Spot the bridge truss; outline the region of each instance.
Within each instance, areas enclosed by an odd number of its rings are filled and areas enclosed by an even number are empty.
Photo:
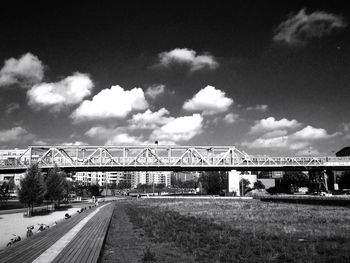
[[[0,172],[25,169],[32,163],[38,163],[42,169],[49,169],[56,165],[66,170],[75,171],[102,170],[117,170],[121,171],[134,170],[158,170],[165,171],[188,170],[297,170],[324,169],[328,168],[337,169],[350,169],[350,157],[283,157],[255,156],[249,155],[233,146],[177,146],[153,145],[131,146],[79,146],[53,145],[51,146],[29,146],[21,156],[10,162],[4,159],[0,160]]]

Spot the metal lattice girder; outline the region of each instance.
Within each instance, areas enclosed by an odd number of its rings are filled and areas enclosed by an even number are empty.
[[[177,168],[185,169],[188,168],[201,170],[202,169],[244,169],[246,170],[253,169],[257,170],[266,168],[283,169],[285,170],[297,168],[304,169],[330,167],[350,167],[350,157],[280,157],[260,156],[256,157],[238,149],[234,146],[179,146],[157,145],[105,146],[80,146],[58,145],[52,145],[50,146],[31,146],[14,162],[8,162],[5,160],[0,160],[0,169],[14,169],[17,167],[27,167],[32,163],[38,163],[41,167],[50,168],[56,165],[67,169],[72,168],[76,168],[81,170],[93,168],[124,169],[122,168],[149,169],[153,168],[168,170],[173,170]]]

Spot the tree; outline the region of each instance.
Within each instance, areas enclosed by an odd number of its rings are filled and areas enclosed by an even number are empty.
[[[102,191],[103,191],[98,184],[91,184],[93,185],[89,185],[88,190],[90,194],[90,196],[100,196]]]
[[[211,171],[209,172],[202,172],[200,177],[198,181],[202,183],[202,186],[208,194],[221,194],[219,193],[227,190],[228,184],[227,172],[219,171]]]
[[[256,180],[258,181],[254,183],[253,188],[254,189],[265,189],[265,185],[259,180]]]
[[[28,210],[27,211],[27,215],[30,216],[32,215],[34,205],[39,203],[39,205],[43,202],[45,193],[46,191],[44,182],[42,174],[38,164],[32,164],[28,169],[24,178],[20,182],[19,198],[20,202],[26,205]]]
[[[252,189],[249,187],[250,183],[250,181],[246,179],[245,180],[244,178],[240,180],[239,183],[241,196],[242,196],[250,190]]]
[[[6,202],[8,200],[9,196],[9,190],[10,186],[8,182],[7,181],[3,181],[0,186],[0,205],[4,202]]]
[[[68,181],[67,177],[64,177],[64,184],[63,182],[64,188],[64,197],[67,201],[69,197],[69,193],[70,195],[73,191],[73,183],[70,181]]]
[[[294,192],[299,190],[297,189],[300,187],[309,187],[310,183],[308,176],[301,172],[294,172],[290,171],[284,173],[281,183],[283,189],[283,187],[286,189],[290,189],[290,192]]]
[[[340,189],[350,189],[350,172],[344,172],[339,178],[339,185]]]
[[[131,188],[131,184],[130,181],[125,180],[121,180],[121,182],[120,180],[117,186],[117,188],[123,190],[121,189],[126,189]]]
[[[116,182],[114,182],[110,184],[109,187],[111,190],[111,195],[113,196],[117,195],[116,194],[117,185]]]
[[[59,208],[60,201],[64,198],[65,192],[65,186],[66,174],[62,171],[56,166],[48,171],[48,175],[46,179],[46,193],[45,197],[47,200],[51,200],[51,202],[53,206],[58,206]]]

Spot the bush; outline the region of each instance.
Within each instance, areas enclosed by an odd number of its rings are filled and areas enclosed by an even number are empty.
[[[153,253],[149,247],[147,247],[146,250],[143,251],[143,256],[142,261],[145,262],[156,261],[155,255],[154,251]]]

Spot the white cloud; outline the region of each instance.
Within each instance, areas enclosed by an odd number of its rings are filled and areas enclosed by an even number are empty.
[[[279,136],[281,137],[269,138],[258,138],[251,142],[243,142],[242,145],[247,147],[250,148],[282,148],[287,146],[288,138],[288,136]]]
[[[75,146],[79,146],[88,145],[87,143],[80,141],[74,141],[72,142],[65,142],[61,143],[62,145]]]
[[[288,134],[288,131],[286,130],[272,130],[274,131],[270,131],[266,133],[261,137],[267,139],[269,138],[272,138],[284,136]]]
[[[39,82],[43,79],[44,73],[44,66],[37,56],[30,53],[25,53],[27,54],[22,55],[19,59],[11,58],[5,61],[3,67],[0,71],[0,86],[8,86],[14,84],[18,84],[22,86],[27,88],[34,84]]]
[[[133,136],[126,133],[119,133],[121,134],[117,134],[111,138],[106,142],[106,145],[115,145],[126,144],[131,145],[140,144],[144,144],[143,140],[142,142],[142,137]]]
[[[189,140],[202,132],[202,128],[203,118],[200,114],[194,114],[191,116],[186,116],[175,118],[171,121],[159,128],[153,131],[151,135],[151,139],[156,140],[175,141],[173,142],[181,141],[185,141]]]
[[[261,133],[263,134],[258,136],[258,138],[252,138],[251,140],[242,142],[242,145],[251,148],[263,148],[274,149],[278,148],[286,150],[293,150],[291,151],[299,150],[298,154],[307,148],[310,148],[315,141],[320,141],[329,139],[336,136],[341,134],[337,132],[333,134],[328,134],[326,130],[321,128],[315,128],[309,125],[295,132],[288,131],[288,129],[293,129],[301,125],[300,123],[295,120],[291,121],[284,119],[276,122],[274,118],[270,117],[270,118],[256,122],[255,126],[252,127],[250,135],[251,134],[255,135]],[[271,129],[271,127],[275,127],[275,129]]]
[[[201,89],[198,93],[194,95],[192,99],[188,100],[184,103],[183,108],[188,111],[202,111],[204,115],[212,115],[217,113],[221,113],[227,111],[229,107],[233,104],[233,99],[226,97],[226,93],[212,86],[206,86],[205,88]]]
[[[29,90],[28,89],[27,95],[29,99],[29,105],[37,109],[40,109],[46,107],[50,107],[54,111],[58,111],[67,106],[77,104],[81,102],[86,96],[90,95],[93,87],[93,83],[88,74],[75,73],[71,76],[67,77],[60,81],[55,83],[41,83],[34,86]]]
[[[328,134],[326,130],[321,128],[315,128],[309,125],[304,128],[296,132],[292,135],[295,139],[306,140],[311,140],[326,139],[334,137],[340,134],[339,133],[329,134]]]
[[[254,106],[252,106],[247,108],[248,111],[252,111],[253,110],[265,112],[268,110],[268,105],[262,104]]]
[[[155,85],[148,87],[145,94],[149,97],[149,98],[154,99],[163,93],[164,93],[165,89],[165,85],[161,84],[159,85]]]
[[[273,117],[267,117],[269,118],[258,120],[260,121],[255,121],[255,125],[251,127],[250,133],[254,134],[259,133],[265,133],[265,132],[274,130],[279,129],[279,130],[288,128],[293,129],[299,127],[301,124],[295,120],[289,120],[285,118],[281,119],[282,120],[277,120]]]
[[[228,124],[232,124],[232,123],[236,122],[239,117],[239,115],[238,114],[230,113],[224,116],[226,117],[223,118],[224,122],[226,122]]]
[[[50,145],[50,143],[46,142],[48,141],[37,139],[39,140],[34,140],[33,143],[33,145]]]
[[[0,142],[5,143],[9,142],[10,141],[16,141],[21,142],[30,140],[34,138],[35,136],[27,131],[27,130],[19,126],[17,126],[10,129],[4,130],[0,130]]]
[[[196,51],[190,49],[184,48],[177,48],[167,52],[163,52],[159,54],[160,65],[167,67],[173,64],[185,64],[189,66],[191,71],[195,71],[200,70],[206,68],[212,70],[218,68],[219,64],[216,60],[211,54],[207,53],[201,54],[202,55],[197,55]]]
[[[297,156],[306,156],[304,157],[311,156],[315,156],[320,155],[320,152],[318,150],[311,147],[310,148],[301,150],[296,153]]]
[[[124,90],[121,86],[116,85],[111,87],[110,89],[105,89],[101,91],[90,100],[84,100],[80,106],[71,114],[71,118],[72,118],[76,121],[80,121],[97,119],[116,118],[123,118],[127,116],[131,111],[136,110],[143,110],[147,108],[148,104],[145,98],[143,90],[139,88],[134,88],[130,90]]]
[[[130,125],[129,128],[134,129],[154,129],[169,122],[174,119],[173,117],[169,117],[169,112],[166,108],[162,108],[156,112],[153,112],[149,109],[142,113],[138,113],[132,116],[132,118],[128,121]]]
[[[317,11],[310,14],[306,14],[305,9],[301,9],[298,14],[294,15],[290,15],[288,19],[284,21],[279,25],[275,31],[275,34],[273,38],[274,41],[279,41],[284,42],[291,45],[305,45],[309,39],[314,38],[321,38],[325,36],[329,35],[337,29],[345,28],[347,25],[342,17],[338,15],[333,14],[320,11]]]
[[[134,136],[127,133],[127,127],[120,127],[110,128],[102,126],[97,126],[90,128],[85,134],[92,138],[96,138],[100,140],[103,140],[106,145],[127,144],[144,144],[143,139],[142,141],[142,136]]]
[[[93,138],[96,137],[100,139],[102,139],[114,136],[117,133],[123,133],[126,131],[125,127],[109,128],[102,126],[93,126],[95,127],[91,127],[85,134],[88,136]]]
[[[346,122],[340,124],[340,129],[344,131],[345,132],[349,132],[350,130],[350,122],[348,123],[344,123]]]

